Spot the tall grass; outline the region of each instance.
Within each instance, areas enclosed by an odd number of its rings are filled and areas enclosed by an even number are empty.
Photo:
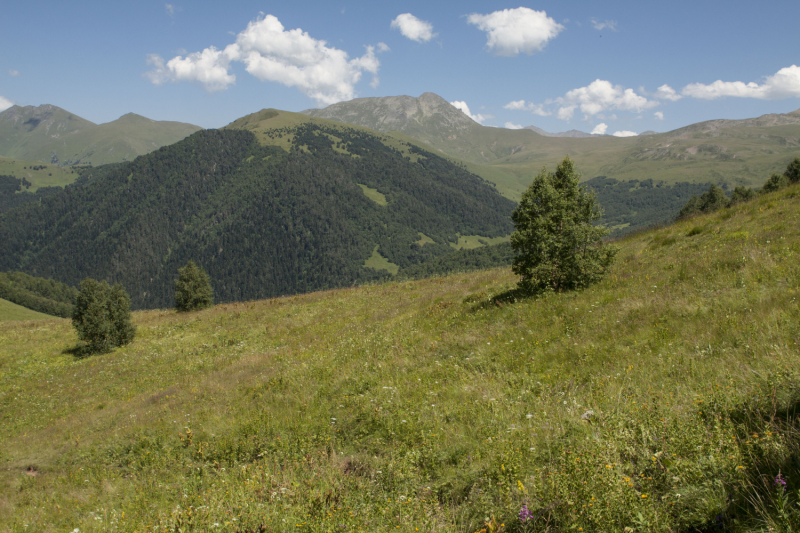
[[[741,206],[624,239],[618,260],[607,280],[588,290],[509,302],[499,297],[515,286],[516,278],[504,269],[214,307],[200,312],[145,311],[133,314],[139,333],[134,343],[104,356],[75,358],[76,337],[67,320],[0,324],[0,531],[494,531],[792,531],[800,526],[798,511],[800,433],[795,412],[798,400],[799,279],[800,226],[798,188],[792,187]]]

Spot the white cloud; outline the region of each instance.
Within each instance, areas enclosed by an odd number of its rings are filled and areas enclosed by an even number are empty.
[[[505,109],[514,110],[524,110],[529,111],[534,114],[540,116],[548,116],[552,114],[552,113],[544,109],[543,104],[535,104],[531,102],[527,102],[527,104],[525,100],[519,100],[510,102],[504,106]]]
[[[5,98],[1,96],[0,97],[0,111],[3,111],[9,108],[14,105],[14,102]]]
[[[596,135],[603,135],[606,133],[608,126],[604,123],[600,123],[595,126],[595,127],[591,132],[591,134]]]
[[[515,101],[510,102],[504,106],[505,109],[514,110],[527,110],[527,105],[525,99],[521,100]]]
[[[613,133],[613,136],[618,137],[628,137],[639,136],[636,132],[624,130],[622,131],[617,131]]]
[[[518,125],[511,122],[506,122],[504,125],[504,127],[508,129],[512,129],[516,130],[519,129],[523,129],[523,127],[522,125]]]
[[[9,69],[8,72],[10,76],[15,77],[19,76],[20,74],[19,70]]]
[[[675,101],[679,100],[683,97],[677,93],[673,88],[666,84],[665,84],[657,88],[657,92],[653,94],[653,97],[657,99]]]
[[[607,28],[613,31],[617,31],[617,22],[612,20],[600,21],[592,17],[591,22],[593,26],[596,30],[602,30]]]
[[[568,121],[574,116],[574,112],[577,106],[574,105],[570,106],[559,107],[557,114],[557,118],[563,120]]]
[[[476,122],[480,124],[484,121],[494,117],[491,115],[472,114],[470,111],[468,106],[465,101],[454,101],[449,103],[460,110],[469,117]]]
[[[556,99],[552,102],[560,105],[558,112],[558,118],[565,120],[571,119],[576,108],[580,108],[581,112],[588,116],[593,116],[608,110],[639,111],[659,105],[657,101],[651,101],[644,97],[635,93],[633,89],[626,89],[619,85],[612,85],[609,81],[597,79],[588,86],[571,90],[562,97]]]
[[[515,56],[521,53],[531,55],[537,51],[541,51],[546,44],[563,30],[564,26],[547,16],[544,11],[537,11],[524,7],[508,9],[484,15],[480,14],[472,14],[467,17],[467,21],[487,33],[487,48],[494,54],[500,56]]]
[[[286,30],[274,15],[266,15],[248,24],[247,28],[238,34],[235,43],[229,45],[223,50],[218,50],[213,46],[185,57],[178,56],[166,62],[156,54],[148,55],[148,63],[154,67],[147,75],[157,85],[167,82],[190,81],[199,83],[209,92],[224,90],[236,80],[235,75],[229,72],[231,61],[237,61],[243,63],[247,72],[263,81],[272,81],[296,88],[319,103],[326,105],[354,98],[355,84],[360,81],[364,71],[377,75],[380,63],[375,54],[375,47],[368,46],[363,56],[351,60],[345,51],[326,46],[326,41],[314,39],[300,29]],[[379,52],[389,48],[378,45]]]
[[[658,111],[654,113],[655,118],[659,120],[663,120],[664,118],[664,114],[662,113],[664,112]]]
[[[174,15],[175,11],[175,6],[172,4],[165,4],[165,8],[168,15],[171,17]]]
[[[391,23],[390,27],[393,29],[398,29],[402,35],[417,42],[428,42],[439,34],[433,33],[433,27],[431,23],[419,19],[410,13],[405,13],[397,16]]]
[[[152,54],[147,57],[147,64],[155,67],[146,74],[154,84],[159,85],[169,81],[188,81],[200,83],[208,92],[215,92],[227,89],[229,85],[235,83],[235,75],[228,73],[229,66],[232,58],[230,49],[231,45],[221,52],[212,46],[202,51],[189,54],[185,57],[177,56],[165,63],[164,59],[156,54]]]
[[[793,65],[780,70],[775,74],[766,78],[762,84],[751,82],[746,84],[740,81],[726,82],[718,80],[709,85],[705,85],[700,83],[690,84],[683,88],[682,95],[703,99],[715,99],[728,96],[752,98],[769,100],[800,97],[800,67]]]
[[[377,45],[377,49],[379,53],[387,52],[390,51],[390,47],[385,43],[380,41]]]

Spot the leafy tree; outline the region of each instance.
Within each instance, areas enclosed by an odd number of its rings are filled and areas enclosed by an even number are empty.
[[[130,297],[119,283],[110,288],[107,282],[86,278],[81,283],[72,318],[73,325],[77,331],[80,340],[85,342],[89,351],[93,353],[102,353],[107,352],[116,347],[130,343],[134,339],[135,329],[130,320]]]
[[[761,190],[762,193],[774,192],[790,184],[789,178],[785,175],[779,174],[773,174],[764,184]]]
[[[190,260],[186,265],[178,270],[179,277],[175,282],[175,305],[177,310],[182,312],[203,309],[209,307],[213,304],[212,288],[208,274],[199,266]]]
[[[757,196],[756,192],[752,189],[747,187],[741,186],[737,186],[734,190],[730,201],[730,205],[733,205],[751,200]]]
[[[795,157],[793,161],[789,163],[786,170],[784,174],[791,184],[800,182],[800,157]]]
[[[601,279],[614,259],[617,249],[602,242],[602,237],[609,233],[605,227],[593,225],[603,214],[596,204],[594,193],[579,185],[580,175],[575,169],[571,159],[567,156],[557,167],[555,172],[548,172],[545,167],[534,179],[532,184],[523,195],[511,218],[516,230],[511,237],[511,244],[516,254],[512,266],[513,271],[520,276],[519,287],[526,291],[536,293],[548,290],[559,291],[583,288]]]
[[[708,213],[713,212],[725,207],[729,206],[730,202],[723,189],[716,185],[712,184],[707,191],[698,197],[694,195],[681,210],[677,219],[683,219],[701,213]]]

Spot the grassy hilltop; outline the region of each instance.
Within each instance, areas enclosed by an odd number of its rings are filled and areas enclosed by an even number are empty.
[[[180,316],[169,310],[134,312],[139,335],[132,344],[105,356],[75,358],[76,337],[67,320],[0,323],[0,530],[5,531],[476,531],[722,531],[787,530],[797,526],[800,432],[797,425],[800,264],[800,188],[793,186],[746,204],[623,239],[618,260],[607,279],[589,290],[515,302],[497,299],[517,281],[507,268],[412,282],[392,283],[227,305]],[[517,517],[525,504],[534,517],[524,523]]]

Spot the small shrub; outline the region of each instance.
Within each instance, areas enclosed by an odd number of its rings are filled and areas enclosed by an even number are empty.
[[[190,261],[183,268],[178,269],[179,279],[175,281],[175,306],[178,311],[184,312],[203,309],[213,305],[213,294],[209,276],[204,270],[192,261]]]
[[[131,323],[130,302],[129,295],[119,283],[110,288],[107,282],[87,278],[82,281],[72,317],[72,322],[78,334],[79,339],[85,342],[89,353],[105,353],[116,347],[125,345],[133,341],[136,329]]]

